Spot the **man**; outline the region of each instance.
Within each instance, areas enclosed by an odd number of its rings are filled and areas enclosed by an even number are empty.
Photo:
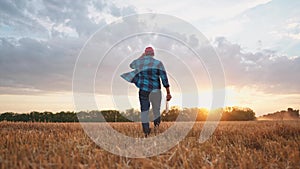
[[[127,73],[121,75],[124,79],[135,84],[139,89],[139,97],[141,112],[141,118],[143,130],[146,138],[149,135],[151,130],[149,126],[149,113],[150,103],[151,103],[154,116],[154,128],[157,129],[160,124],[161,119],[160,118],[161,93],[161,80],[163,85],[166,89],[167,94],[166,99],[168,102],[172,98],[170,93],[169,84],[166,72],[164,66],[160,60],[154,59],[154,51],[152,47],[146,47],[145,51],[141,57],[133,61],[130,66],[134,71]]]

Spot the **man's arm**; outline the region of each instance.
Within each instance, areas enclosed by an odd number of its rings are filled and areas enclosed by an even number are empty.
[[[170,101],[172,97],[170,91],[169,87],[167,87],[166,90],[167,94],[166,99],[168,101]]]
[[[172,97],[170,91],[169,84],[166,72],[164,67],[162,63],[161,63],[159,67],[160,76],[162,80],[163,85],[166,89],[167,95],[166,97],[167,101],[170,101]]]

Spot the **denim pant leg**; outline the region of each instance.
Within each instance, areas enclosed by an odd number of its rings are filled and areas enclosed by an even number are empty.
[[[157,126],[160,124],[161,119],[160,114],[161,98],[162,98],[161,94],[161,90],[155,90],[151,92],[149,98],[150,101],[152,106],[154,118],[154,125]]]
[[[144,133],[149,133],[150,128],[149,125],[149,111],[150,105],[149,96],[150,92],[145,91],[141,90],[139,92],[139,96],[141,112],[141,118],[143,130]]]

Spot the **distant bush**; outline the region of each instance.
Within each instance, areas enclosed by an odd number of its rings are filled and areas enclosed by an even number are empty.
[[[289,108],[286,110],[279,111],[272,113],[270,113],[266,115],[264,115],[260,117],[259,118],[259,119],[270,120],[288,120],[299,119],[299,110],[294,110],[293,108]]]
[[[7,113],[0,114],[0,121],[11,121],[18,122],[16,121],[23,122],[78,122],[78,120],[75,112],[64,112],[64,111],[57,113],[53,114],[52,112],[40,112],[34,111],[27,114],[23,113],[23,114],[14,113],[10,112],[5,112]]]

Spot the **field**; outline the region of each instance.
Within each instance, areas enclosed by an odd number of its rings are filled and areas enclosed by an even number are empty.
[[[79,123],[24,123],[0,122],[0,169],[13,168],[93,168],[292,168],[300,168],[300,121],[295,121],[262,121],[240,122],[221,122],[211,138],[202,144],[197,141],[204,122],[197,122],[185,139],[172,149],[164,153],[154,157],[144,158],[131,158],[121,157],[110,153],[102,149],[93,142],[85,133]],[[140,125],[132,123],[110,123],[115,129],[127,135],[138,137],[143,137]],[[161,132],[173,124],[164,122],[160,126]]]

